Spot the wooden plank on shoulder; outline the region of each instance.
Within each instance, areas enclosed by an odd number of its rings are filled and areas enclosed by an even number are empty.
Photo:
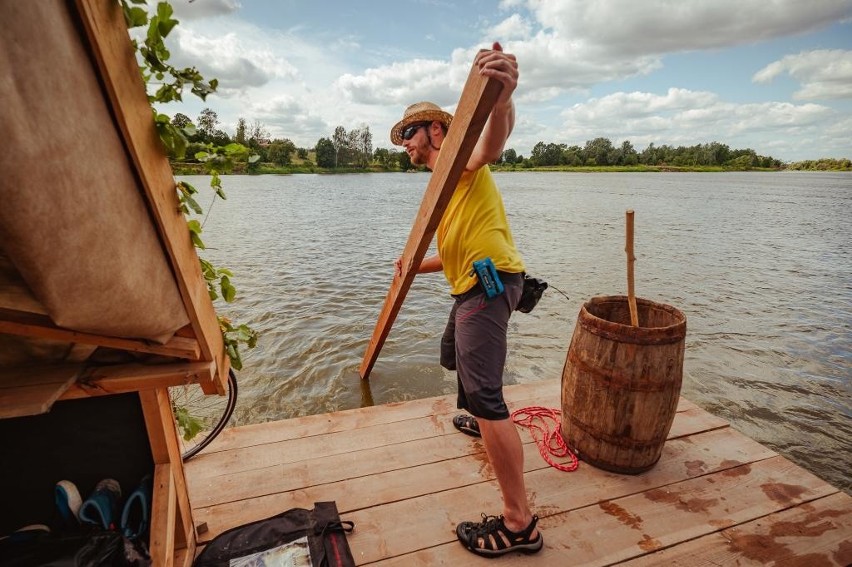
[[[401,258],[402,264],[402,274],[394,277],[360,367],[359,372],[362,378],[368,378],[414,279],[417,270],[428,249],[441,218],[472,153],[493,107],[503,87],[499,81],[481,76],[475,63],[470,71],[448,133],[442,145],[442,153],[432,174]]]
[[[110,105],[127,146],[130,157],[135,167],[174,273],[188,315],[201,351],[201,359],[216,362],[216,381],[201,383],[206,393],[225,393],[229,364],[217,318],[204,281],[195,249],[191,242],[185,219],[179,208],[173,174],[152,119],[151,110],[127,30],[121,4],[112,0],[76,0],[76,4],[102,79]]]

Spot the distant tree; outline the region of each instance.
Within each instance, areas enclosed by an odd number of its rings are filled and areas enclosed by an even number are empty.
[[[335,152],[334,167],[337,168],[341,151],[344,151],[348,145],[348,137],[345,128],[342,126],[337,126],[332,137],[332,142]]]
[[[638,154],[631,142],[625,139],[621,146],[619,154],[620,164],[629,166],[636,165],[639,160]]]
[[[245,146],[247,143],[247,123],[244,117],[240,117],[238,120],[234,141]]]
[[[203,137],[203,141],[207,142],[213,135],[219,123],[218,114],[210,108],[206,108],[201,111],[196,123],[199,134]]]
[[[274,140],[267,148],[267,159],[278,165],[289,165],[291,162],[293,153],[295,152],[295,145],[290,139],[286,139],[282,140]]]
[[[399,166],[402,171],[406,171],[412,169],[412,165],[410,157],[408,153],[404,151],[400,151],[397,155],[398,155],[398,160]]]
[[[306,160],[308,157],[308,149],[306,148],[298,148],[297,151],[297,155],[299,159]]]
[[[191,119],[184,114],[180,113],[176,113],[172,119],[171,122],[173,125],[179,128],[185,128],[189,124],[191,124]]]
[[[364,168],[368,166],[373,152],[372,145],[372,135],[368,125],[363,125],[358,134],[358,152]]]
[[[228,145],[232,141],[228,134],[222,130],[216,128],[207,138],[207,142],[209,142],[219,146],[224,146]]]
[[[511,148],[504,151],[502,155],[502,162],[509,164],[515,164],[517,157],[517,152]]]
[[[604,166],[609,165],[609,161],[613,154],[615,149],[608,138],[600,137],[586,142],[584,150],[587,161],[593,161],[594,165]]]
[[[256,149],[261,146],[269,143],[269,132],[260,120],[255,120],[251,125],[248,132],[249,138],[248,143],[249,147]]]
[[[336,167],[336,150],[333,141],[327,138],[322,138],[318,140],[315,150],[317,166],[327,168]]]

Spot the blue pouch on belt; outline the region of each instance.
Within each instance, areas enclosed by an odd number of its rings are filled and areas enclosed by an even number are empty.
[[[489,256],[481,260],[474,261],[471,275],[476,275],[488,298],[490,299],[503,293],[504,287],[494,264]]]

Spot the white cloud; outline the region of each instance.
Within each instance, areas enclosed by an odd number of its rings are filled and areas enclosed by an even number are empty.
[[[500,40],[521,39],[529,37],[532,30],[531,24],[527,21],[519,14],[515,13],[501,22],[491,28],[486,35]]]
[[[835,120],[836,112],[822,105],[773,102],[741,104],[726,102],[713,93],[672,88],[662,95],[644,92],[619,92],[571,106],[561,113],[562,128],[555,133],[555,138],[570,144],[584,145],[585,141],[601,136],[609,138],[615,143],[629,139],[639,150],[649,144],[692,145],[716,141],[730,144],[733,139],[743,140],[746,145],[731,144],[739,148],[752,147],[763,152],[771,144],[784,150],[782,156],[793,152],[794,140],[806,133],[817,135]]]
[[[527,6],[542,27],[554,35],[593,45],[607,53],[626,55],[656,54],[731,46],[811,31],[826,26],[852,14],[852,4],[846,0],[823,0],[819,2],[803,2],[799,0],[776,0],[769,5],[765,2],[752,0],[691,0],[687,2],[672,2],[668,0],[598,0],[594,2],[583,0],[528,0]]]
[[[249,37],[232,32],[219,35],[206,35],[189,26],[179,26],[171,40],[173,60],[177,65],[191,65],[198,62],[203,62],[203,73],[211,78],[218,78],[221,89],[242,89],[261,86],[276,78],[295,78],[297,74],[295,67],[286,60],[272,52],[265,44],[254,41]]]
[[[173,8],[175,17],[181,22],[230,14],[237,11],[241,6],[240,2],[236,0],[172,0],[171,4]]]
[[[409,104],[417,100],[430,100],[440,105],[455,101],[458,95],[450,89],[450,63],[435,60],[415,59],[415,60],[368,69],[362,75],[345,74],[338,79],[335,85],[351,101],[363,104]]]
[[[794,55],[789,55],[764,67],[752,76],[755,83],[768,83],[783,73],[787,73],[801,84],[802,88],[793,94],[796,100],[852,98],[852,51],[836,50],[815,50]]]

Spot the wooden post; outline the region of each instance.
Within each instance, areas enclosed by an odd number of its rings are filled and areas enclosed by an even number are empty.
[[[632,326],[639,327],[638,314],[634,286],[634,264],[635,260],[634,249],[634,211],[631,209],[626,211],[626,245],[625,249],[627,256],[628,301],[631,321]]]
[[[478,67],[473,65],[465,85],[450,128],[442,146],[442,151],[431,177],[402,256],[402,275],[395,274],[359,370],[361,377],[367,379],[400,309],[450,199],[471,155],[493,107],[502,89],[502,83],[494,79],[488,79],[480,75]]]

